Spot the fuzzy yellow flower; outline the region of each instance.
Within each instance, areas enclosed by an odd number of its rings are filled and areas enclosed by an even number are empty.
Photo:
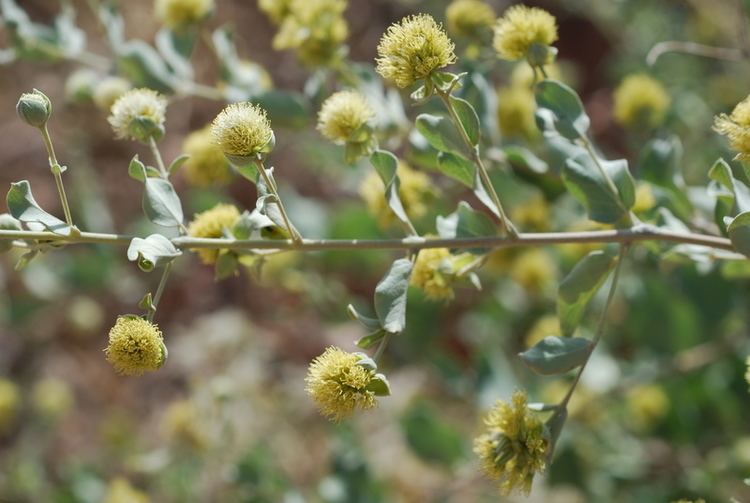
[[[109,483],[106,494],[104,499],[104,503],[149,503],[150,499],[146,494],[136,489],[124,478],[116,478]]]
[[[495,15],[493,9],[487,4],[480,0],[455,0],[446,8],[446,23],[449,32],[458,36],[467,37],[474,37],[481,36],[482,32],[493,25],[495,21]]]
[[[193,237],[204,238],[219,238],[223,237],[224,229],[231,229],[240,216],[240,211],[234,205],[228,204],[218,204],[212,208],[203,212],[196,214],[188,226],[188,234]],[[215,249],[197,249],[195,251],[199,256],[203,263],[209,265],[215,263],[220,251]]]
[[[430,16],[425,14],[404,17],[400,22],[391,25],[381,39],[378,46],[377,71],[384,79],[393,83],[400,88],[404,88],[430,76],[434,72],[455,62],[454,45],[440,25]]]
[[[348,353],[337,347],[329,347],[311,363],[305,380],[306,384],[306,390],[316,403],[321,413],[330,419],[337,422],[351,415],[357,409],[369,409],[376,406],[376,395],[388,395],[387,382],[382,374],[377,374],[374,362],[362,353]]]
[[[31,394],[31,399],[34,410],[40,415],[46,418],[53,419],[58,418],[66,414],[73,405],[74,401],[73,394],[69,386],[66,382],[59,379],[51,378],[46,378],[39,381],[33,386]]]
[[[163,24],[170,28],[178,28],[197,23],[207,17],[214,10],[214,0],[156,0],[155,5],[156,14]]]
[[[108,120],[118,138],[130,138],[147,144],[152,137],[157,140],[163,136],[164,130],[165,115],[167,103],[165,98],[155,91],[143,88],[129,90],[122,95],[113,103]]]
[[[155,370],[161,367],[166,359],[167,351],[163,339],[162,333],[158,326],[140,317],[130,316],[120,316],[109,332],[109,343],[105,351],[107,361],[111,363],[117,372],[124,375],[138,376],[147,371]]]
[[[7,432],[14,424],[20,411],[21,401],[21,396],[17,385],[9,379],[5,378],[0,378],[0,434]]]
[[[641,127],[653,128],[659,126],[664,120],[666,112],[669,107],[671,99],[660,82],[645,74],[634,74],[626,77],[614,91],[614,116],[617,122],[623,126],[636,128]]]
[[[525,202],[513,208],[511,215],[512,221],[516,223],[523,228],[532,229],[536,231],[544,231],[549,229],[551,220],[550,209],[548,203],[540,191],[533,195]]]
[[[188,181],[193,185],[204,186],[227,183],[231,180],[231,171],[227,160],[220,148],[213,142],[210,127],[205,127],[188,135],[183,142],[183,150],[189,157],[182,168]]]
[[[211,127],[211,134],[214,142],[231,161],[243,164],[251,161],[260,154],[269,152],[273,148],[274,136],[266,111],[260,107],[248,102],[241,102],[227,106],[213,121]]]
[[[558,39],[557,26],[555,18],[543,9],[521,5],[514,5],[507,9],[503,16],[498,20],[494,28],[494,48],[501,59],[514,61],[526,58],[535,66],[549,63],[553,54],[548,48]]]
[[[318,66],[326,64],[333,60],[348,35],[348,26],[343,16],[347,4],[346,0],[291,0],[287,13],[282,19],[277,33],[273,40],[273,47],[278,50],[295,49],[301,61],[311,66]]]
[[[730,115],[721,114],[715,118],[714,127],[715,131],[727,137],[731,148],[737,152],[735,159],[746,161],[750,160],[750,95],[744,100],[736,105]]]
[[[555,277],[557,271],[551,258],[545,251],[538,249],[531,249],[522,253],[516,257],[510,269],[510,274],[511,278],[530,292],[536,293],[544,290],[551,282]]]
[[[129,81],[123,78],[115,76],[107,76],[96,83],[93,92],[92,98],[96,106],[101,110],[109,112],[116,101],[124,94],[129,91],[132,87]]]
[[[374,111],[364,96],[356,91],[346,90],[337,92],[324,101],[318,116],[317,129],[329,140],[342,144],[348,141],[359,140],[353,136],[363,131],[362,130],[375,115]]]
[[[280,24],[286,16],[290,14],[291,8],[292,0],[258,0],[258,8],[262,11],[276,24]]]
[[[506,87],[498,90],[497,117],[500,130],[503,135],[513,138],[521,138],[529,140],[538,137],[539,131],[535,121],[536,101],[533,93],[529,88],[523,87]]]
[[[205,449],[209,443],[205,429],[201,425],[201,417],[192,401],[188,400],[180,400],[172,403],[168,406],[162,421],[162,428],[167,437],[175,444],[195,450],[199,451]]]
[[[628,390],[626,394],[626,416],[629,424],[636,430],[642,431],[650,429],[661,421],[670,409],[670,401],[669,397],[661,386],[652,384],[636,386]]]
[[[433,184],[428,175],[410,168],[407,164],[399,162],[397,172],[400,180],[399,195],[407,215],[412,219],[417,220],[426,215],[430,203],[439,195],[439,191]],[[395,216],[389,207],[384,196],[385,187],[379,175],[371,170],[360,184],[359,191],[360,195],[364,200],[371,214],[377,218],[379,225],[387,227],[397,221]]]
[[[483,469],[488,476],[499,481],[501,494],[506,495],[517,489],[529,494],[535,473],[544,471],[549,442],[545,427],[541,420],[527,408],[527,396],[525,392],[517,391],[512,395],[511,405],[499,400],[483,420],[488,430],[474,441],[474,451],[480,459]]]
[[[411,280],[411,284],[423,290],[427,297],[434,300],[450,300],[454,298],[454,293],[449,275],[445,272],[445,268],[452,272],[452,268],[450,265],[451,256],[450,251],[446,248],[433,248],[420,250],[412,272]]]

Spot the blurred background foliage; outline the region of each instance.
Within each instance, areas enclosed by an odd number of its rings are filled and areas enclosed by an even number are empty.
[[[567,389],[564,381],[532,375],[514,356],[556,329],[555,294],[559,280],[591,246],[566,246],[496,251],[479,272],[484,289],[460,288],[452,303],[432,302],[419,291],[410,291],[407,332],[392,341],[383,364],[394,392],[375,409],[336,426],[319,417],[303,390],[306,364],[331,343],[347,348],[362,335],[360,326],[346,318],[345,304],[366,305],[373,289],[395,255],[384,251],[287,253],[221,281],[192,255],[177,262],[158,313],[171,355],[160,372],[137,378],[117,377],[102,356],[107,330],[118,313],[129,312],[156,279],[125,260],[124,250],[102,246],[79,246],[49,253],[17,272],[15,251],[0,257],[0,501],[35,502],[423,502],[497,501],[496,489],[480,475],[470,447],[484,409],[522,385],[538,400],[558,401]],[[552,463],[527,500],[543,502],[660,501],[702,497],[709,501],[750,501],[750,491],[743,481],[750,473],[749,402],[744,378],[748,317],[747,264],[687,261],[652,246],[632,250],[605,335],[571,404],[571,415]],[[654,43],[675,39],[736,48],[748,24],[731,1],[568,0],[529,2],[556,15],[560,29],[558,65],[561,79],[578,89],[592,121],[592,137],[607,155],[628,158],[634,177],[643,179],[639,150],[650,138],[677,135],[685,151],[677,167],[690,185],[705,186],[709,165],[727,151],[711,127],[714,114],[728,111],[748,94],[750,65],[668,53],[649,69],[644,59]],[[374,238],[401,235],[368,210],[359,185],[371,168],[366,162],[347,167],[340,149],[322,141],[313,124],[321,99],[333,90],[329,75],[304,67],[293,52],[272,49],[275,27],[253,1],[219,0],[215,15],[205,22],[193,55],[195,81],[213,83],[219,71],[210,43],[210,31],[224,25],[232,26],[239,56],[266,69],[260,85],[295,93],[297,102],[278,95],[282,110],[273,116],[277,145],[272,158],[288,209],[305,236]],[[56,106],[50,127],[60,158],[67,166],[68,191],[77,219],[86,229],[144,234],[151,226],[141,214],[139,184],[128,178],[127,165],[135,150],[147,159],[148,151],[132,143],[114,140],[101,108],[72,101],[65,80],[82,65],[62,58],[12,58],[0,70],[0,185],[28,178],[42,207],[61,213],[39,137],[12,113],[19,94],[33,87],[44,90]],[[458,38],[459,68],[470,73],[475,84],[462,90],[478,109],[496,144],[543,152],[532,128],[525,128],[524,96],[513,95],[513,66]],[[495,184],[519,228],[536,231],[593,228],[582,210],[564,194],[553,172],[538,172],[511,156],[513,170],[493,169]],[[447,1],[350,0],[347,10],[349,59],[371,65],[378,40],[389,24],[409,13],[427,12],[444,21]],[[644,71],[662,83],[672,103],[657,130],[624,128],[613,119],[613,90],[627,75]],[[162,150],[168,160],[180,155],[186,135],[204,127],[224,105],[220,101],[177,95],[170,104]],[[183,171],[174,180],[188,215],[222,201],[253,208],[256,197],[251,185],[235,176],[226,186],[194,186]],[[428,177],[432,198],[414,222],[421,233],[433,232],[434,216],[448,213],[465,193],[454,181],[439,176],[412,147],[407,162]],[[151,41],[159,27],[150,0],[121,2],[127,38]],[[88,3],[72,0],[77,25],[86,32],[88,51],[108,58],[107,36]],[[18,2],[34,21],[48,25],[61,10],[58,1],[26,0]],[[644,181],[644,214],[662,205],[679,214],[679,203]],[[0,47],[9,47],[14,36],[6,23],[0,30]],[[414,114],[406,99],[405,114],[392,125],[401,129]],[[487,1],[499,15],[511,2]]]

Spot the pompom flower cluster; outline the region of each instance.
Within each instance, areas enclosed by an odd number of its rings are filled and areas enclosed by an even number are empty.
[[[337,143],[343,143],[359,140],[355,135],[369,136],[368,132],[362,130],[375,115],[374,111],[363,95],[356,91],[344,90],[335,93],[325,100],[318,115],[317,129],[328,139]]]
[[[431,76],[433,72],[456,62],[455,47],[441,26],[430,16],[425,14],[404,17],[401,22],[391,25],[381,39],[377,48],[377,72],[386,80],[401,88],[405,88]]]
[[[196,23],[207,17],[214,10],[214,0],[156,0],[155,9],[157,17],[169,28],[178,28],[188,26]]]
[[[449,32],[454,35],[467,38],[480,36],[484,30],[488,30],[495,22],[495,16],[494,12],[490,6],[481,0],[455,0],[446,8],[446,23]]]
[[[196,214],[188,226],[188,234],[193,237],[204,238],[219,238],[223,237],[225,229],[231,229],[240,216],[240,212],[236,206],[229,204],[218,204],[212,208],[203,212]],[[211,249],[197,249],[196,252],[204,264],[210,265],[215,263],[221,250]]]
[[[545,469],[546,458],[549,445],[549,441],[545,426],[527,407],[527,396],[525,392],[515,391],[510,404],[500,401],[491,409],[485,418],[486,432],[475,440],[474,451],[480,459],[483,469],[489,477],[499,480],[501,493],[506,496],[516,489],[529,494],[534,476]]]
[[[548,49],[558,38],[556,19],[543,9],[521,5],[514,5],[506,10],[503,16],[497,22],[494,28],[494,47],[499,57],[506,60],[516,60],[527,59],[534,66],[539,66],[551,62],[551,57],[555,54]]]
[[[714,125],[714,130],[728,138],[731,149],[737,152],[735,159],[745,161],[750,161],[750,96],[735,106],[731,114],[721,114],[715,118]]]
[[[624,126],[638,128],[653,128],[658,126],[663,122],[671,101],[670,97],[660,82],[645,74],[634,74],[626,77],[614,92],[614,116],[617,122]]]
[[[266,111],[260,107],[248,102],[242,102],[229,105],[217,115],[211,126],[211,134],[214,142],[227,157],[232,162],[243,164],[253,161],[259,154],[268,152],[273,148],[274,135]]]
[[[163,339],[162,333],[158,326],[145,319],[135,316],[128,315],[118,317],[115,325],[110,329],[108,346],[105,351],[107,361],[111,363],[117,372],[124,375],[138,376],[148,371],[152,371],[161,367],[166,359],[167,351]]]
[[[143,88],[129,90],[121,95],[114,103],[111,108],[111,114],[108,119],[117,137],[122,139],[129,138],[148,144],[152,138],[158,141],[163,135],[166,109],[167,103],[165,98],[155,91]]]

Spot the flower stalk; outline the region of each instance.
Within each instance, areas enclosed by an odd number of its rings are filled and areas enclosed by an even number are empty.
[[[64,213],[66,222],[71,227],[73,227],[73,222],[69,204],[67,198],[62,179],[63,168],[59,164],[57,160],[52,142],[46,124],[44,126],[39,128],[41,134],[47,151],[50,168],[54,176],[58,193],[60,198]]]

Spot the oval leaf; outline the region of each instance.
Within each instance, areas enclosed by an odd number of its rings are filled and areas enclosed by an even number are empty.
[[[743,212],[733,219],[727,227],[727,231],[732,243],[736,250],[746,256],[750,257],[750,212]]]
[[[158,234],[153,234],[144,239],[136,237],[132,239],[127,251],[127,256],[130,261],[136,261],[141,269],[147,272],[153,270],[154,268],[172,261],[176,257],[182,254],[169,239],[162,235]]]
[[[519,355],[526,365],[538,374],[545,375],[554,375],[564,373],[584,363],[591,349],[591,341],[584,338],[573,338],[553,336],[547,336],[533,347]]]
[[[175,191],[171,183],[161,178],[146,178],[145,182],[145,189],[142,204],[144,212],[149,219],[154,223],[166,227],[178,227],[183,225],[183,212],[180,200]]]
[[[26,224],[33,230],[47,230],[51,232],[65,236],[70,236],[73,230],[67,223],[48,213],[41,208],[35,200],[32,194],[29,182],[25,180],[12,183],[6,199],[8,208],[11,215],[19,221]],[[36,223],[36,229],[33,228]]]
[[[427,140],[432,147],[440,151],[460,154],[466,150],[465,145],[459,133],[453,123],[448,119],[444,117],[427,114],[420,114],[417,118],[415,124],[416,128]]]
[[[547,79],[535,85],[535,95],[537,104],[540,109],[546,109],[552,112],[552,119],[555,129],[563,136],[569,139],[577,139],[585,136],[590,124],[590,120],[585,111],[582,102],[573,89],[558,81]]]
[[[374,307],[383,329],[391,333],[398,333],[404,330],[406,322],[406,312],[407,292],[413,264],[410,259],[404,258],[395,261],[386,275],[376,286],[374,297]]]
[[[467,101],[463,99],[451,96],[450,100],[458,116],[460,124],[473,146],[478,146],[481,134],[479,118],[472,105]]]
[[[607,278],[616,261],[616,256],[606,251],[595,251],[590,253],[581,260],[563,280],[560,284],[558,292],[557,309],[562,335],[567,336],[573,333],[582,319],[586,306]]]
[[[472,188],[474,183],[474,174],[476,170],[474,164],[463,156],[447,152],[439,152],[437,159],[438,162],[437,167],[442,173],[462,183],[468,187]]]

